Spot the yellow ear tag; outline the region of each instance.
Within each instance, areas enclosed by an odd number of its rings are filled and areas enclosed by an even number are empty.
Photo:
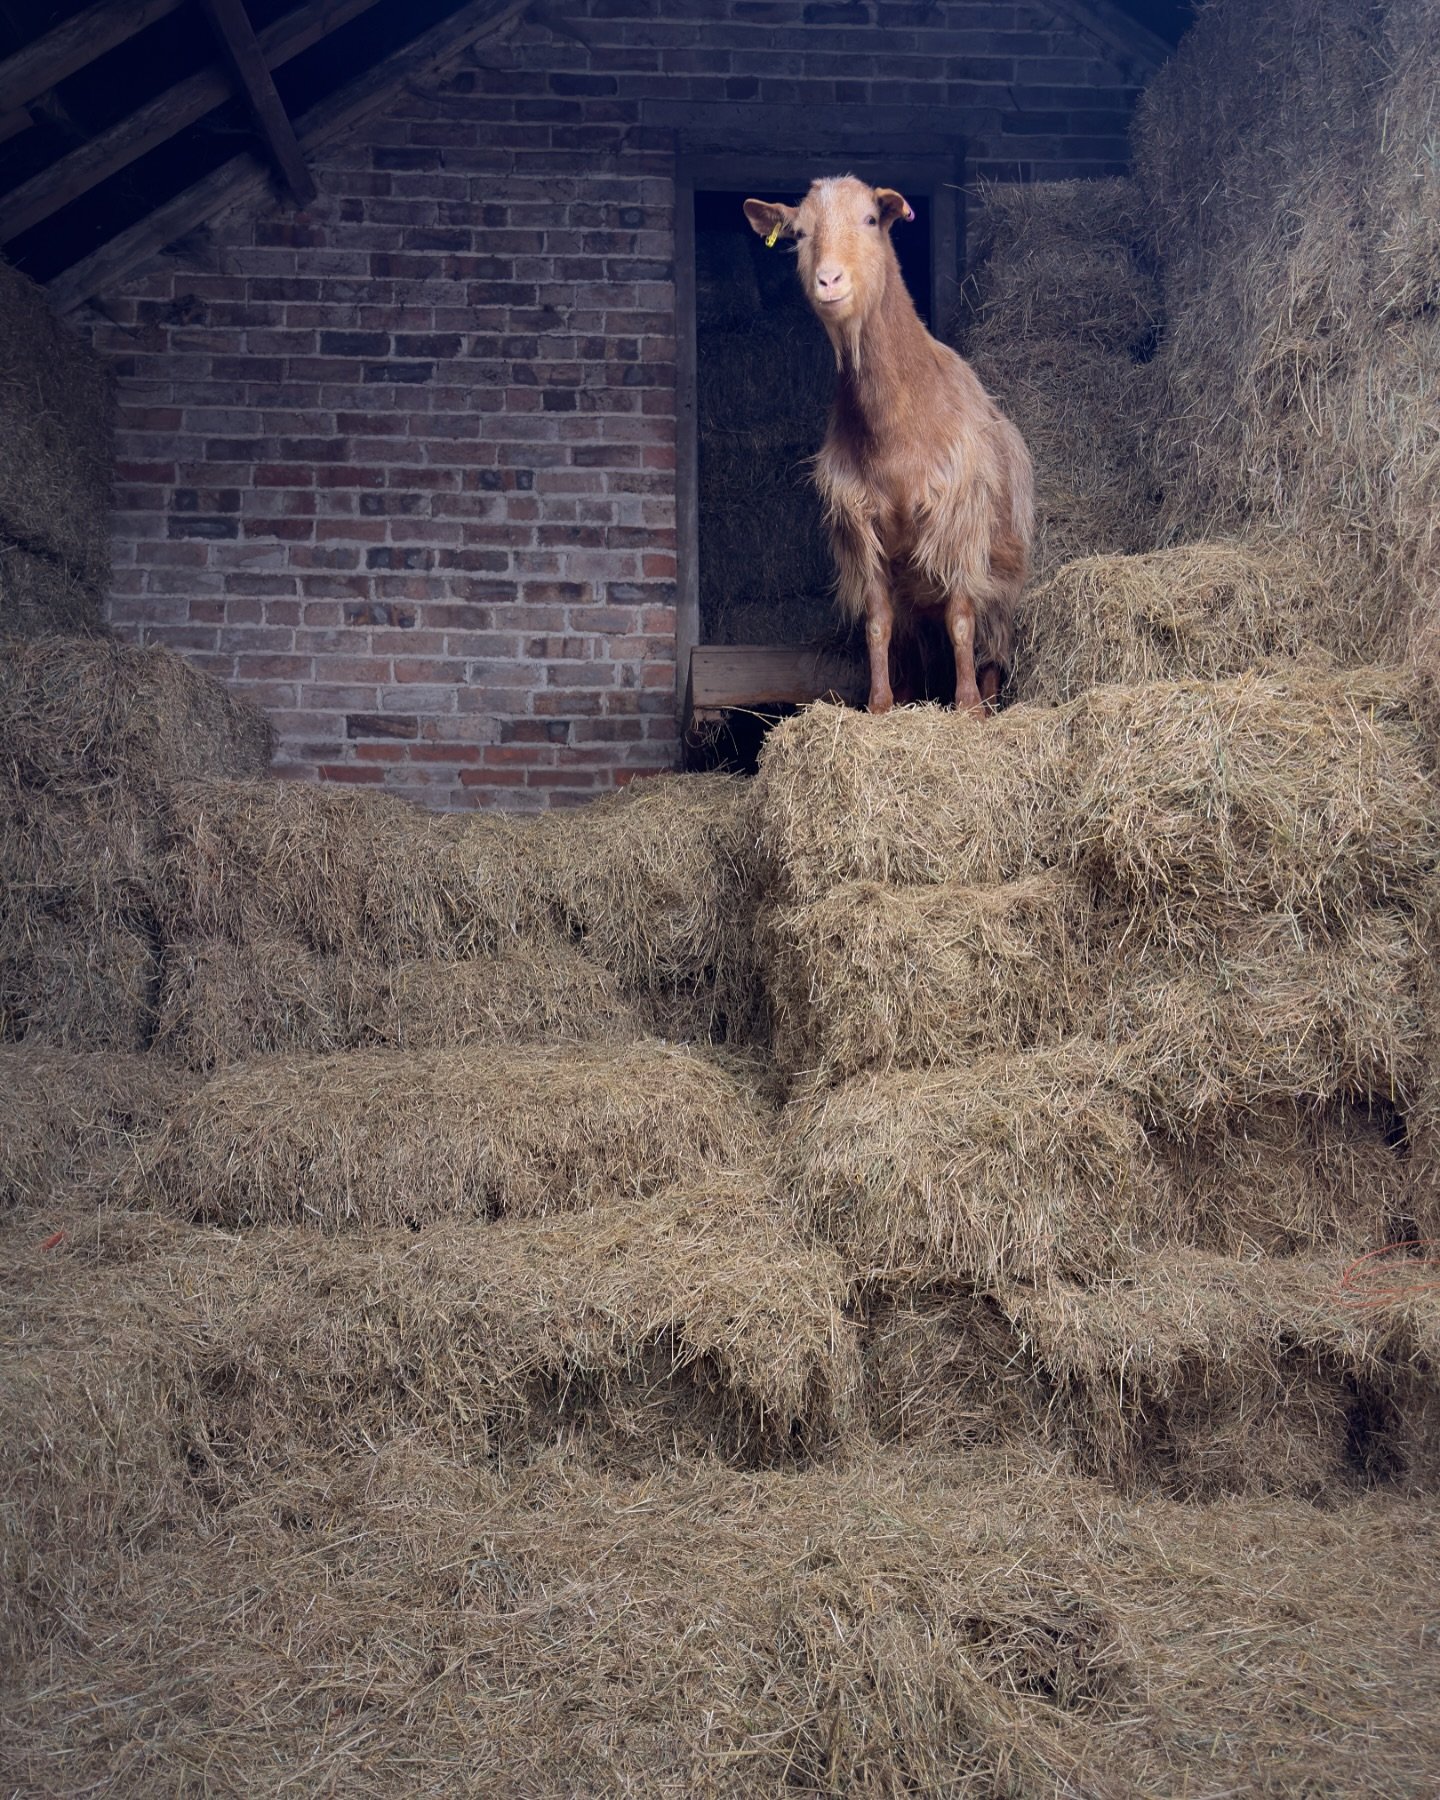
[[[781,231],[781,225],[778,221],[772,228],[765,240],[766,247],[774,248]]]

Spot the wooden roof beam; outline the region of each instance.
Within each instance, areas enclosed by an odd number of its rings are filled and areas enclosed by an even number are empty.
[[[268,147],[287,188],[302,207],[315,198],[316,188],[242,0],[202,0],[205,10],[222,41],[253,112],[258,130]]]
[[[132,114],[0,198],[0,243],[13,240],[229,99],[233,88],[218,66],[181,81]],[[268,70],[281,66],[371,7],[376,0],[310,0],[258,34],[257,42]]]
[[[0,115],[24,107],[26,103],[178,8],[184,0],[101,0],[0,63]]]
[[[395,52],[334,95],[316,105],[296,122],[299,140],[312,153],[385,104],[405,81],[424,80],[446,67],[468,47],[505,33],[525,12],[532,0],[468,0],[467,4]],[[225,164],[54,277],[46,286],[53,304],[63,313],[115,285],[148,259],[223,209],[264,194],[265,175],[254,157],[244,153]]]

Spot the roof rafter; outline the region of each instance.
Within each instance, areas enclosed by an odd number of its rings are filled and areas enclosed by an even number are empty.
[[[22,108],[31,100],[181,6],[185,0],[102,0],[33,42],[0,64],[0,114]]]
[[[69,311],[124,278],[150,257],[224,209],[266,193],[267,173],[253,155],[236,157],[49,281],[47,291],[59,311]],[[335,138],[387,102],[400,84],[432,75],[468,47],[501,32],[524,13],[532,0],[473,0],[295,121],[301,147],[309,153]]]
[[[0,241],[11,241],[231,98],[232,84],[218,66],[183,80],[0,199]],[[375,0],[310,0],[258,34],[258,44],[268,71],[284,64],[375,4]]]
[[[242,0],[201,0],[229,56],[248,99],[258,127],[289,190],[302,207],[315,197],[316,189]]]

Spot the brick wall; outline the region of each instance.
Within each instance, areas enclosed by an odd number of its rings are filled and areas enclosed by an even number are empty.
[[[658,0],[596,0],[552,27],[532,22],[416,91],[406,90],[316,163],[320,198],[301,216],[278,207],[228,216],[103,300],[93,336],[117,369],[120,403],[113,626],[122,634],[170,645],[266,707],[277,728],[280,768],[292,775],[381,785],[440,806],[534,806],[580,799],[675,761],[675,393],[673,183],[676,150],[811,148],[817,141],[963,139],[971,177],[1047,178],[1120,169],[1138,69],[1047,7],[982,0],[895,4],[880,0],[732,0],[728,9]]]

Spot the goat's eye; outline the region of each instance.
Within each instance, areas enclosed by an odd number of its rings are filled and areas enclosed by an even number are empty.
[[[869,226],[877,226],[877,218],[873,214],[867,217],[865,223]]]
[[[795,240],[799,241],[805,238],[806,234],[804,230],[796,229],[793,234]]]

